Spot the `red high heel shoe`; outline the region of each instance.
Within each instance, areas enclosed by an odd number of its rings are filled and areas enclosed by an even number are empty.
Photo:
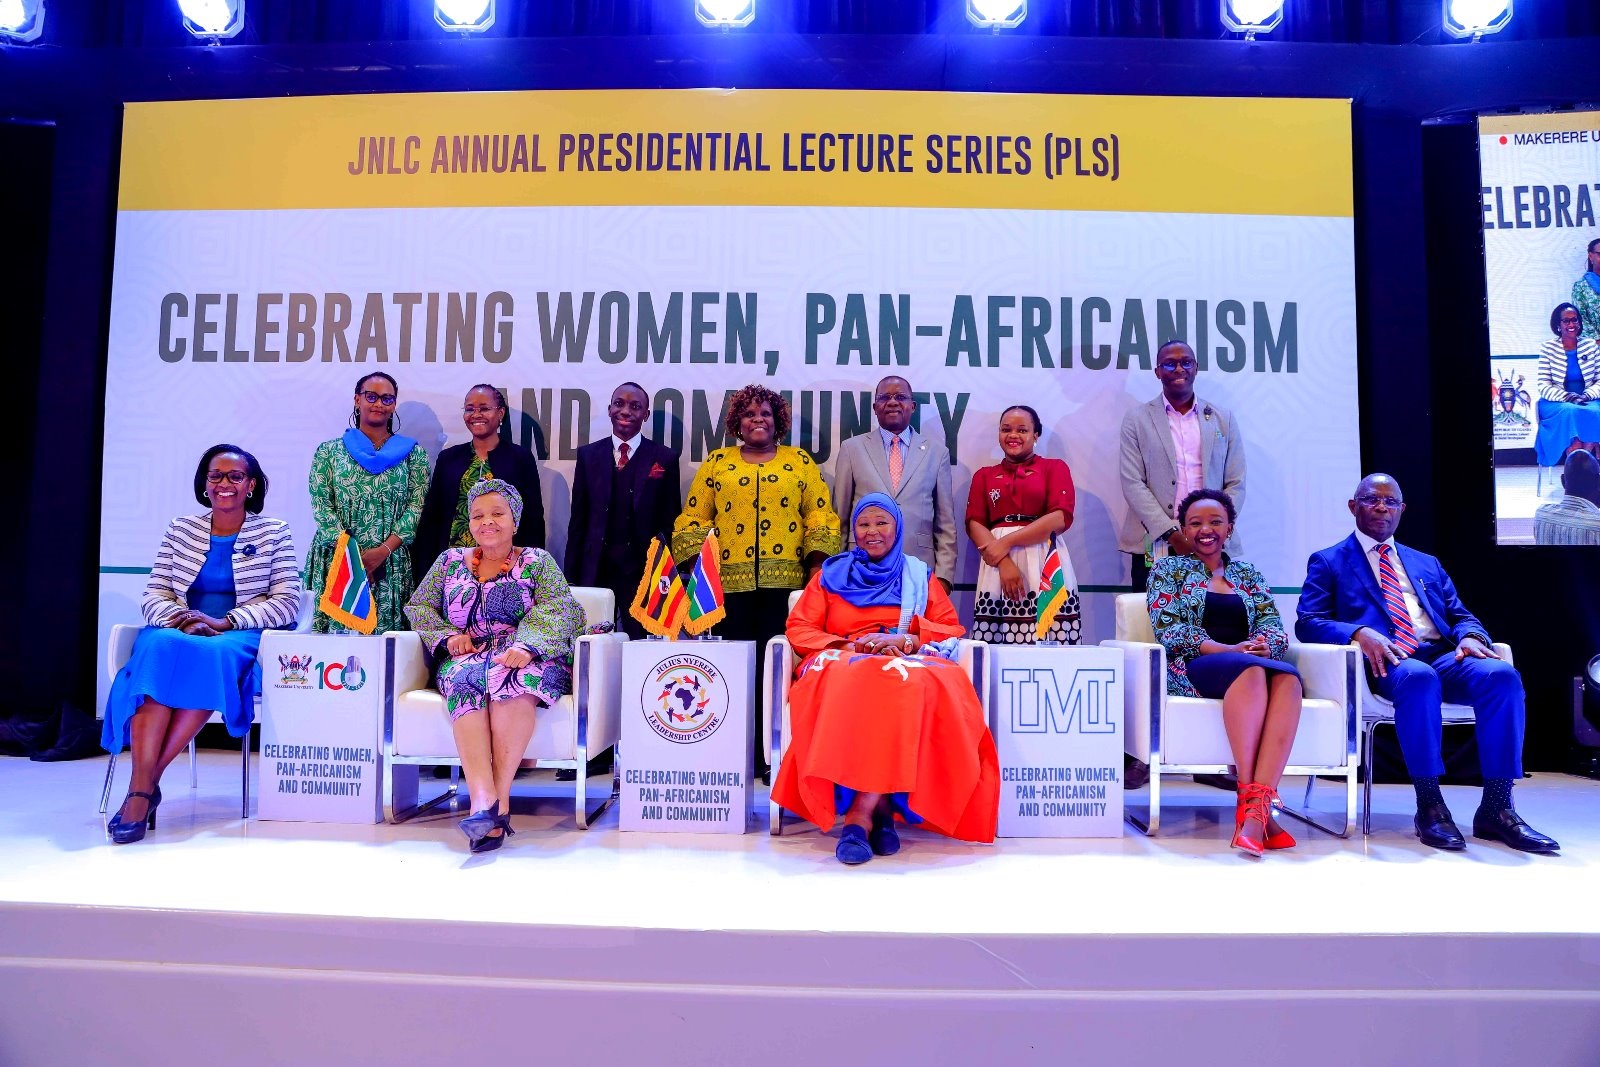
[[[1253,836],[1246,831],[1246,823],[1252,819],[1258,819],[1263,826],[1262,835],[1270,813],[1270,798],[1274,795],[1272,790],[1257,783],[1239,785],[1239,799],[1236,808],[1236,831],[1231,842],[1232,847],[1254,857],[1263,856],[1266,846],[1261,836]]]
[[[1276,832],[1272,832],[1270,820],[1268,826],[1268,835],[1264,843],[1267,850],[1279,850],[1291,848],[1297,844],[1296,839],[1280,826]],[[1276,793],[1274,792],[1268,811],[1270,817],[1276,810],[1281,810]]]

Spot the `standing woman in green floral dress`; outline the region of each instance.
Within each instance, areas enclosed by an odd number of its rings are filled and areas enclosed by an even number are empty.
[[[403,550],[415,536],[429,480],[426,452],[416,440],[395,433],[394,413],[399,390],[392,376],[376,371],[361,378],[356,385],[351,427],[339,438],[323,442],[316,448],[310,468],[309,486],[316,531],[308,551],[303,585],[319,603],[340,533],[347,532],[358,547],[370,580],[378,615],[376,632],[405,628],[404,607],[416,586],[409,552]],[[314,613],[312,630],[325,633],[346,632],[346,628],[319,610]]]

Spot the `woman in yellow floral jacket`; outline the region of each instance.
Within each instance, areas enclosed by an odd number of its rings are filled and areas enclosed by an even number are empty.
[[[726,616],[715,632],[726,639],[758,641],[758,689],[764,673],[764,643],[784,631],[789,593],[802,588],[825,559],[841,550],[840,520],[832,508],[829,491],[815,462],[804,449],[777,443],[790,429],[790,407],[781,395],[760,385],[749,385],[732,396],[727,406],[726,429],[740,444],[712,451],[702,464],[688,490],[684,510],[675,523],[672,550],[674,559],[685,562],[698,552],[708,532],[715,527],[720,553],[721,580],[726,596]],[[758,737],[756,764],[764,762]]]

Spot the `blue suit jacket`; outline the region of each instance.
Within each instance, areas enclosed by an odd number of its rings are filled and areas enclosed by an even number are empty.
[[[1355,534],[1339,544],[1313,554],[1308,562],[1307,574],[1299,600],[1295,635],[1305,643],[1348,644],[1356,630],[1367,626],[1384,635],[1391,635],[1391,625],[1380,586]],[[1425,612],[1445,638],[1456,643],[1473,634],[1490,644],[1486,627],[1463,605],[1451,580],[1435,557],[1396,543],[1397,553]]]

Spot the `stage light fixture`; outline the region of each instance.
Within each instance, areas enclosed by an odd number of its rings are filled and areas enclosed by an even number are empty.
[[[1455,38],[1468,38],[1475,41],[1485,35],[1499,32],[1508,25],[1513,15],[1513,0],[1442,0],[1443,17],[1442,25],[1446,34]]]
[[[1221,0],[1220,15],[1225,27],[1234,32],[1243,33],[1245,41],[1253,41],[1259,33],[1267,33],[1277,28],[1282,23],[1284,0]]]
[[[749,25],[754,20],[756,5],[755,0],[695,0],[695,11],[697,19],[704,25],[722,28],[737,28]]]
[[[184,27],[191,35],[214,43],[220,40],[237,36],[244,26],[245,12],[245,0],[177,0]]]
[[[987,29],[1002,29],[1013,28],[1021,24],[1027,17],[1027,0],[967,0],[966,13],[968,20],[975,26]]]
[[[45,16],[44,0],[0,0],[0,41],[7,43],[31,43],[41,37]]]
[[[463,33],[478,33],[489,29],[494,25],[496,17],[495,0],[436,0],[434,7],[435,21],[445,30]]]

